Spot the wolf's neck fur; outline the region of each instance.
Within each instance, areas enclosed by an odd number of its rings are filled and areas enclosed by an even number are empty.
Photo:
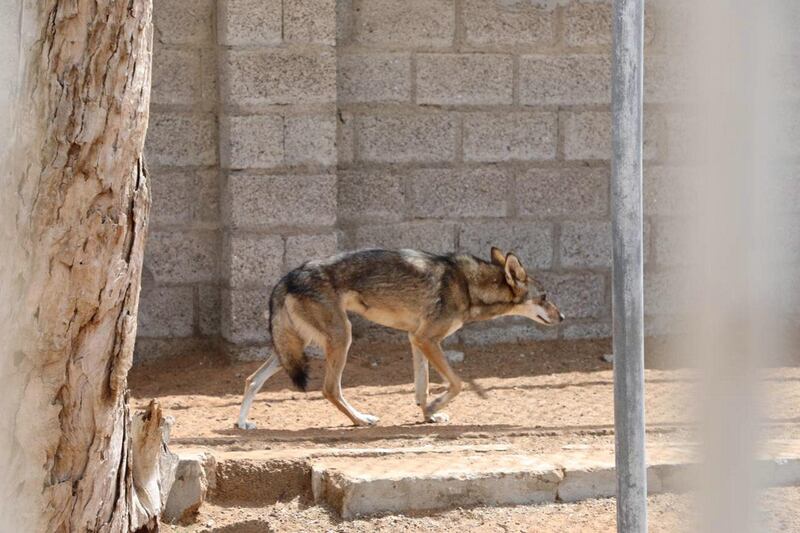
[[[461,268],[467,280],[470,299],[469,321],[482,321],[502,316],[513,308],[515,304],[513,293],[506,283],[505,274],[502,268],[496,265],[480,261],[473,260],[461,262]]]

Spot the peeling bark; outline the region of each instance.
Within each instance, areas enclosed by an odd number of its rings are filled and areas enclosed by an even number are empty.
[[[44,506],[39,526],[44,531],[125,531],[158,527],[152,517],[160,511],[161,499],[153,494],[154,466],[164,452],[161,411],[154,405],[141,421],[131,422],[127,405],[127,374],[132,362],[143,254],[150,204],[147,172],[141,157],[148,117],[152,29],[150,0],[43,0],[35,5],[40,32],[27,67],[27,92],[23,94],[28,132],[21,141],[26,166],[17,177],[16,234],[28,269],[20,273],[23,298],[17,314],[23,338],[18,365],[24,391],[15,426],[16,441],[32,448],[25,453],[38,459],[43,470],[39,487]]]

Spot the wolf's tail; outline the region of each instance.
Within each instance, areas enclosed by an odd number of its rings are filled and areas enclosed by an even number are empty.
[[[281,280],[272,291],[269,302],[269,316],[268,320],[270,337],[274,349],[283,367],[296,387],[304,392],[307,388],[308,380],[308,359],[304,352],[304,348],[307,344],[292,323],[286,304],[286,298],[287,292],[285,280]]]

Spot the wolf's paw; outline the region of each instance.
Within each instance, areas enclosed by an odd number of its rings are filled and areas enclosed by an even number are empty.
[[[449,422],[450,418],[448,414],[441,412],[437,412],[430,415],[426,416],[426,422],[431,423],[445,423]]]
[[[246,430],[251,430],[256,429],[256,424],[252,422],[248,421],[243,422],[245,423],[237,422],[235,425],[236,428]]]
[[[361,426],[375,426],[379,422],[379,418],[375,416],[367,414],[363,414],[360,419],[356,423],[356,425]]]

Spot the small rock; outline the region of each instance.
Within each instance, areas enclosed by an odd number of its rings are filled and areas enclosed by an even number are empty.
[[[167,499],[166,507],[163,512],[162,517],[165,521],[173,523],[189,523],[197,512],[204,501],[209,487],[214,485],[213,471],[214,467],[214,461],[212,456],[201,454],[190,454],[180,457],[176,473],[176,478]]]
[[[377,361],[373,360],[371,361],[370,362],[370,366],[373,368],[377,368],[379,365]]]
[[[612,363],[613,361],[613,354],[604,354],[602,357],[603,360],[609,363]]]
[[[455,350],[445,350],[445,356],[449,362],[454,363],[460,363],[464,361],[465,354],[463,352]]]

